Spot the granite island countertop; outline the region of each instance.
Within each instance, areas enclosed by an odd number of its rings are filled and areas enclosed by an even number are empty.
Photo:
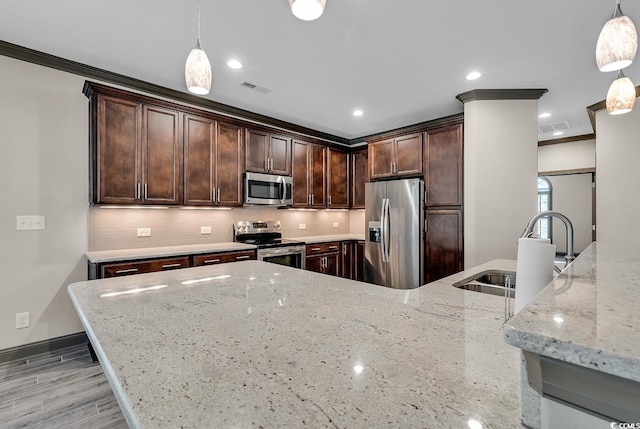
[[[453,288],[452,283],[489,268],[515,270],[515,261],[496,260],[413,290],[396,290],[258,261],[249,261],[77,283],[68,286],[70,295],[130,426],[144,428],[261,427],[421,427],[438,428],[467,427],[473,419],[486,429],[519,427],[520,351],[504,343],[502,332],[504,300],[500,297]]]
[[[640,285],[640,245],[613,243],[594,242],[587,249],[524,308],[505,325],[504,337],[506,342],[524,350],[631,380],[640,381]]]

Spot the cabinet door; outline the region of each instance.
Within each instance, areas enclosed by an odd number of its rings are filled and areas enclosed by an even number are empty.
[[[309,147],[311,152],[309,170],[309,184],[310,192],[312,195],[312,207],[322,208],[327,206],[326,195],[327,195],[326,188],[325,174],[326,172],[326,147],[314,144],[310,144]]]
[[[413,175],[422,174],[422,158],[423,160],[422,134],[416,134],[395,139],[395,175],[399,176],[408,175]]]
[[[141,104],[107,96],[97,95],[97,113],[93,125],[97,128],[92,148],[94,171],[92,175],[92,203],[101,204],[107,203],[124,204],[135,204],[138,200],[138,184],[140,180],[140,150],[141,128]]]
[[[340,277],[349,279],[353,279],[353,268],[354,263],[353,259],[354,253],[354,242],[343,242],[342,245],[341,259],[340,264],[341,268],[340,273]]]
[[[291,174],[291,140],[287,137],[275,135],[270,135],[270,167],[269,172],[275,174],[290,176]]]
[[[156,259],[141,261],[108,263],[102,266],[101,273],[102,278],[106,278],[123,276],[169,270],[189,267],[189,256],[183,257]]]
[[[354,248],[355,250],[355,255],[353,258],[354,262],[353,279],[359,281],[363,281],[364,259],[364,241],[357,241]]]
[[[246,164],[246,171],[267,173],[267,160],[269,156],[269,133],[261,131],[253,130],[246,128],[246,135],[245,156]]]
[[[324,255],[316,255],[312,256],[307,256],[305,263],[305,269],[311,271],[322,273],[324,269],[323,265],[323,261]]]
[[[310,154],[309,143],[298,141],[293,141],[293,148],[292,172],[293,186],[293,206],[302,207],[308,207],[310,204],[310,192],[308,179],[309,175],[308,170],[310,161],[309,160]]]
[[[347,153],[328,148],[328,170],[326,179],[327,185],[327,208],[349,208],[349,156]]]
[[[216,125],[213,119],[191,115],[184,115],[184,205],[212,205],[214,200],[214,165],[215,129]]]
[[[142,170],[143,203],[169,205],[182,203],[181,190],[182,140],[180,136],[179,121],[179,112],[146,104],[143,108]]]
[[[231,252],[217,253],[194,255],[193,258],[193,266],[214,265],[224,263],[246,260],[256,260],[256,251],[240,251],[238,252]]]
[[[425,185],[427,192],[427,198],[426,205],[430,207],[445,206],[459,206],[463,204],[462,198],[463,178],[463,139],[462,124],[456,126],[425,132],[425,152],[424,156],[425,176]]]
[[[368,150],[365,149],[351,154],[351,207],[355,209],[358,208],[365,208],[365,183],[368,182]]]
[[[426,214],[427,230],[426,234],[425,249],[426,282],[431,282],[461,271],[463,267],[463,242],[462,238],[463,228],[463,219],[462,210],[428,210]]]
[[[374,179],[378,178],[389,177],[393,175],[392,167],[394,160],[394,139],[382,141],[368,144],[368,154],[370,169],[370,178]]]
[[[215,167],[215,183],[217,187],[217,204],[227,206],[242,206],[243,200],[243,179],[242,175],[243,171],[242,162],[243,158],[242,141],[242,127],[230,123],[218,122],[216,136]]]
[[[335,252],[333,253],[325,255],[325,267],[323,273],[337,277],[340,273],[340,252]]]

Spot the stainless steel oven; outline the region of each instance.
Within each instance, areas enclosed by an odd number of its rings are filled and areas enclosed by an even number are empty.
[[[254,244],[257,248],[257,259],[272,263],[303,269],[305,268],[306,251],[306,247],[304,242],[294,240],[282,239],[281,228],[281,223],[278,221],[240,221],[233,224],[233,233],[234,241],[249,244]]]
[[[257,253],[257,259],[282,265],[303,269],[305,268],[306,251],[304,245],[284,245],[284,246],[272,248],[258,248]]]
[[[245,195],[244,202],[246,204],[285,206],[293,204],[292,191],[292,177],[258,173],[246,172],[245,176],[244,191]]]

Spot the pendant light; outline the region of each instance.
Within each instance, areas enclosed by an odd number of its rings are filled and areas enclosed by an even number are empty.
[[[630,65],[635,58],[638,44],[638,37],[636,28],[631,19],[624,15],[621,10],[620,4],[620,0],[617,0],[614,12],[610,20],[606,22],[598,38],[596,49],[596,60],[599,70],[603,72],[608,72],[622,69]]]
[[[636,100],[636,90],[631,80],[622,73],[622,71],[619,71],[616,79],[611,85],[608,91],[606,101],[606,106],[607,110],[610,115],[619,115],[630,112],[633,108]]]
[[[193,93],[199,95],[205,95],[210,92],[212,79],[211,67],[207,56],[201,46],[200,39],[200,1],[198,0],[198,17],[197,40],[196,47],[189,52],[185,67],[185,79],[188,90]]]
[[[293,14],[298,18],[305,21],[311,21],[319,18],[322,14],[325,8],[326,0],[289,0],[290,6]]]

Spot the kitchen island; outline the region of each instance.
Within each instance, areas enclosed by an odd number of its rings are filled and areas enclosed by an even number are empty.
[[[396,290],[258,261],[249,261],[77,283],[69,286],[69,292],[130,427],[145,428],[258,427],[417,427],[440,428],[461,427],[508,428],[519,427],[520,355],[517,349],[504,343],[502,335],[504,301],[500,297],[453,288],[451,284],[488,268],[514,270],[516,262],[497,260],[410,291]]]

